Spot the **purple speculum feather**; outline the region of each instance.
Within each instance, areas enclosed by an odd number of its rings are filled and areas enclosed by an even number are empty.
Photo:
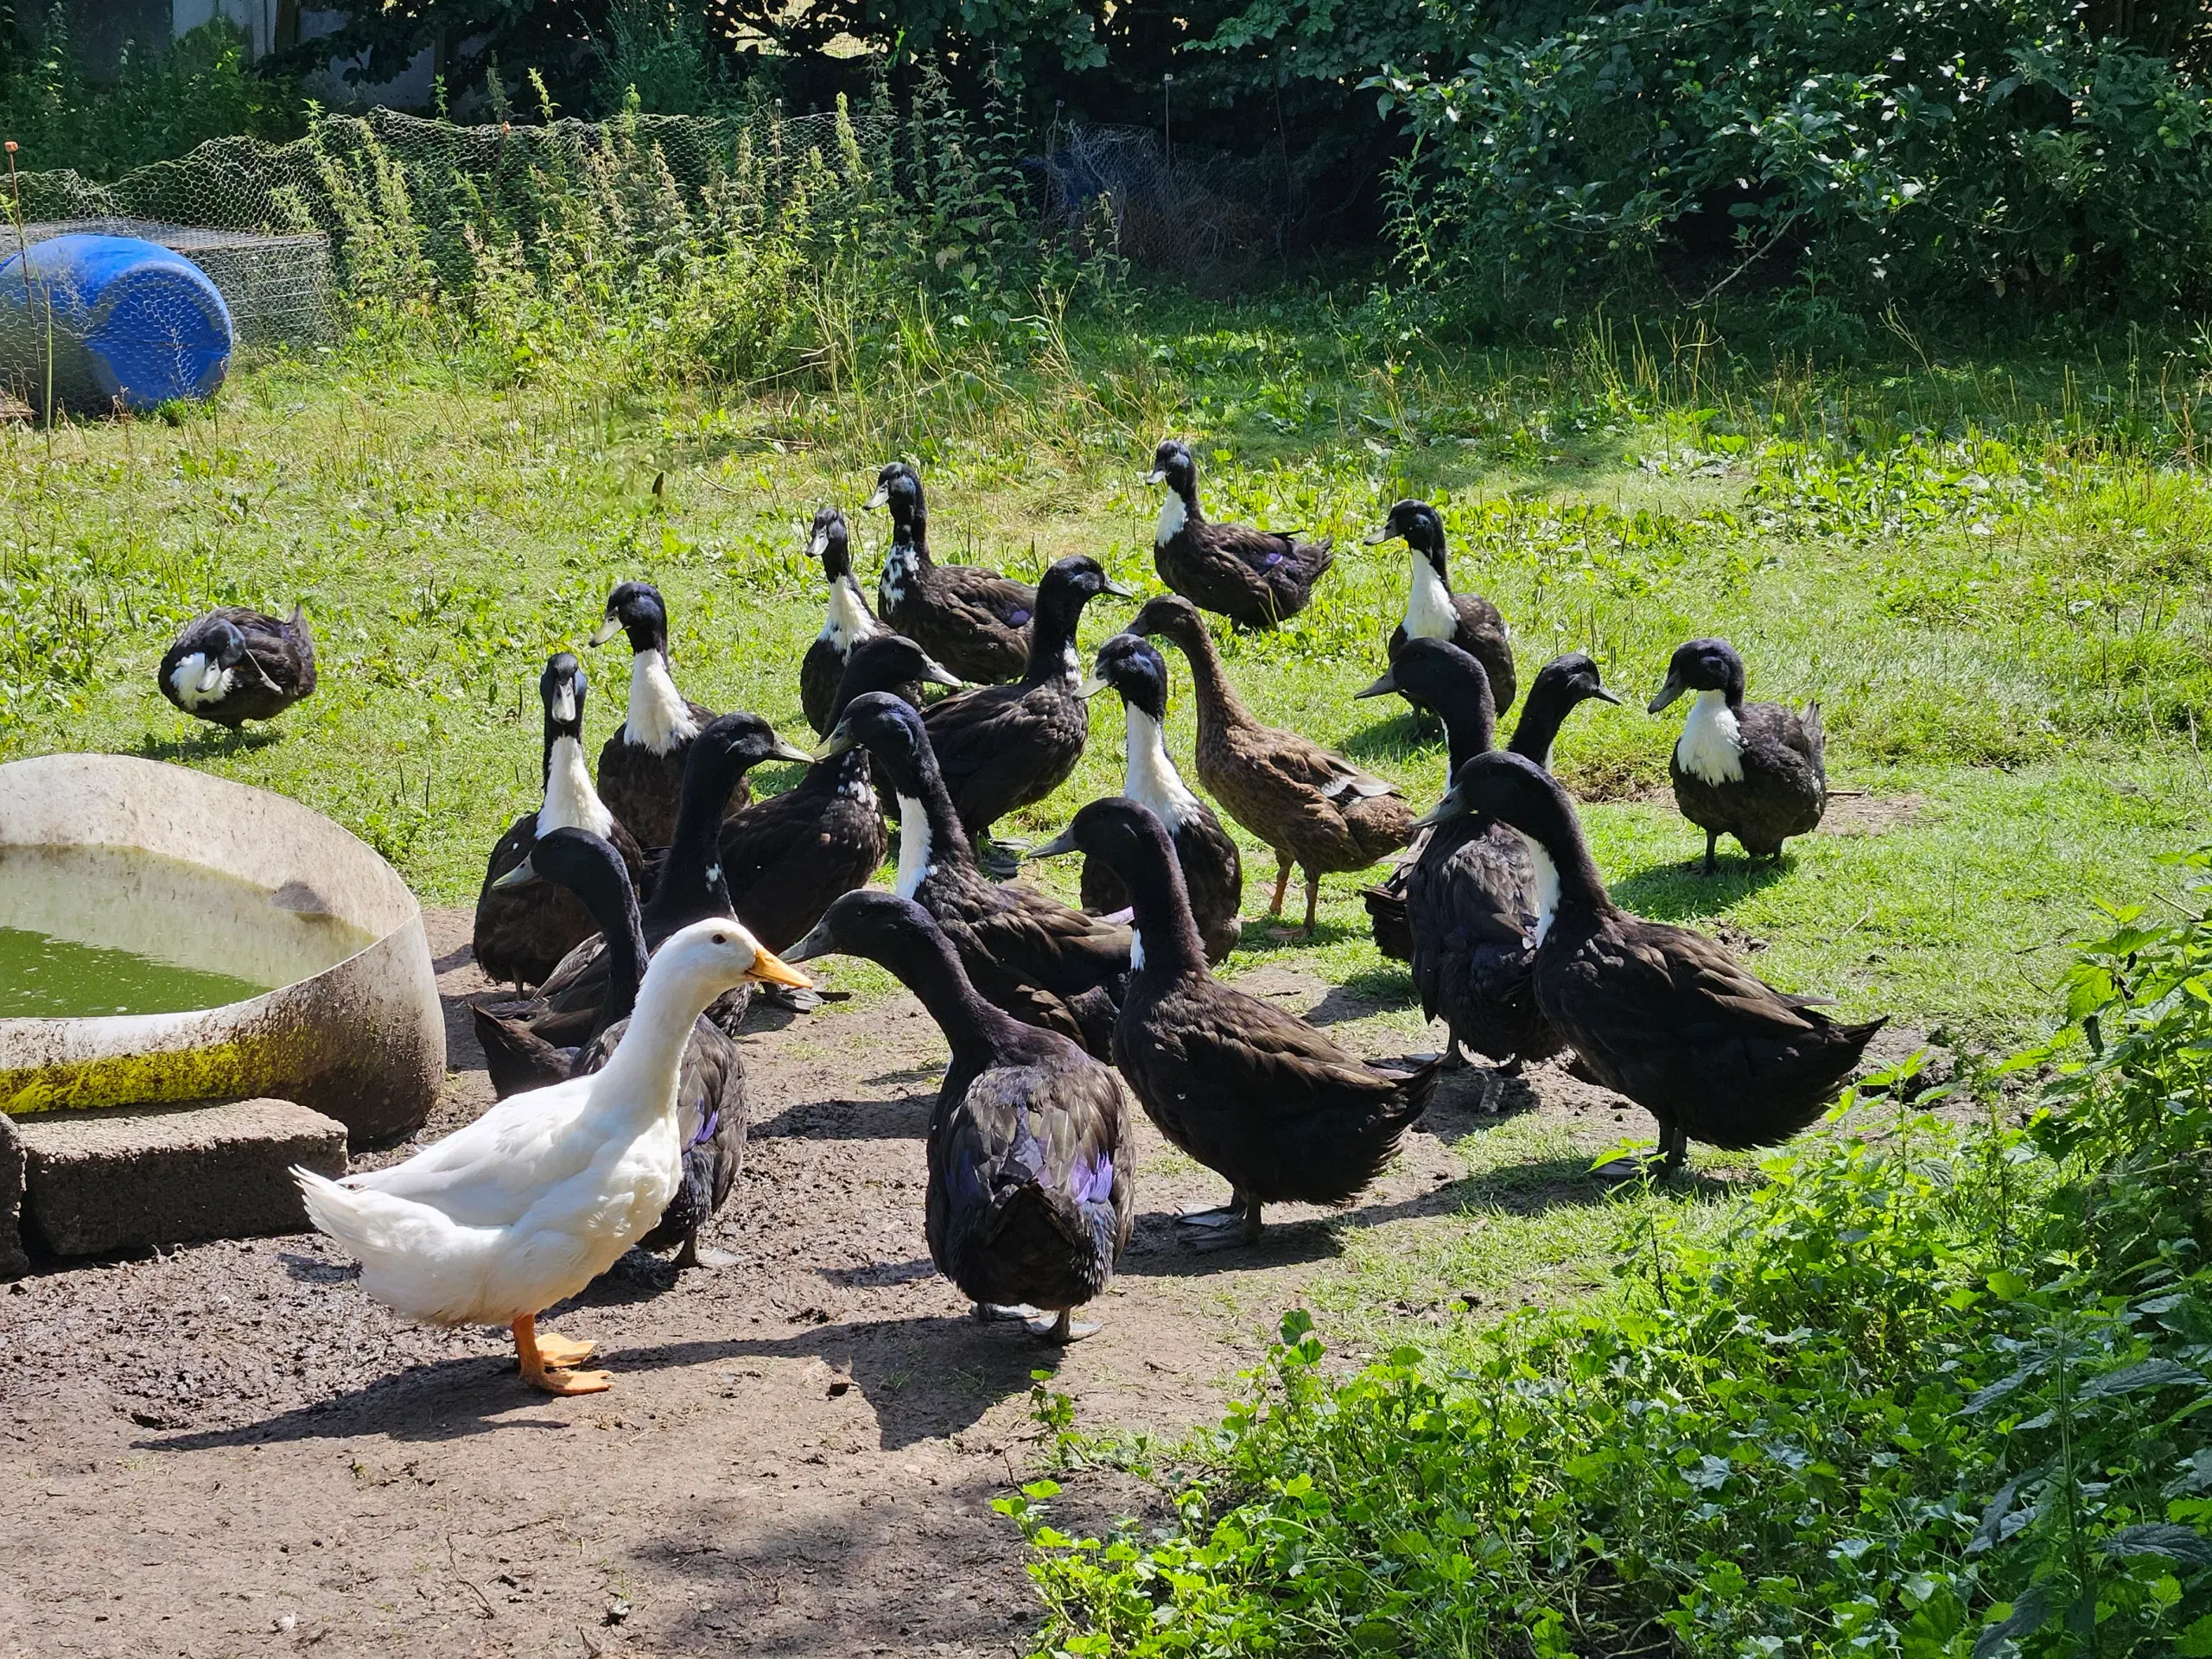
[[[692,1139],[690,1145],[702,1145],[712,1137],[718,1123],[719,1111],[718,1108],[708,1114],[699,1130]]]

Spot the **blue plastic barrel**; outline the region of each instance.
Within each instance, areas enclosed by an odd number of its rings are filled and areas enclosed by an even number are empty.
[[[204,270],[186,257],[156,244],[134,238],[78,233],[39,241],[0,263],[0,372],[37,414],[50,405],[82,413],[106,413],[118,404],[141,411],[170,400],[207,397],[221,385],[233,349],[234,332],[227,305]]]

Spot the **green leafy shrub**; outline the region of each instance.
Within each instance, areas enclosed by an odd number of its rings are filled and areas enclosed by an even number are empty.
[[[2062,1039],[1992,1068],[1966,1055],[1944,1093],[1991,1106],[1986,1122],[1962,1130],[1898,1104],[1894,1120],[1832,1136],[1768,1165],[1770,1179],[1713,1243],[1652,1232],[1622,1242],[1620,1291],[1610,1305],[1461,1335],[1436,1355],[1409,1346],[1344,1380],[1329,1377],[1310,1319],[1292,1313],[1255,1397],[1234,1409],[1203,1451],[1203,1475],[1167,1496],[1174,1520],[1148,1535],[1128,1522],[1105,1539],[1068,1537],[1051,1524],[1049,1481],[1001,1503],[1029,1535],[1050,1618],[1039,1649],[1065,1655],[1687,1653],[1936,1656],[2212,1654],[2212,922],[2183,907],[2171,925],[2120,912],[2115,932],[2082,951]],[[2007,1076],[2054,1070],[2024,1129],[1995,1111]],[[1869,1088],[1901,1102],[1917,1086],[1911,1065]],[[2212,888],[2212,856],[2187,861],[2193,896]]]
[[[1397,178],[1396,232],[1415,273],[1478,319],[1541,315],[1601,285],[1690,300],[1792,284],[1785,321],[1808,348],[1848,340],[1836,313],[1899,304],[2149,312],[2203,302],[2212,289],[2212,102],[2168,57],[2100,35],[2068,0],[1967,0],[1944,5],[1839,6],[1804,0],[1643,0],[1586,16],[1539,41],[1488,39],[1451,75],[1389,68],[1370,83],[1410,120],[1417,144]]]

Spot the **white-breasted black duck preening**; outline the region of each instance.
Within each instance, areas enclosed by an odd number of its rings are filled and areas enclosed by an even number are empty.
[[[312,694],[316,685],[315,650],[302,609],[297,605],[287,620],[242,607],[219,607],[188,623],[162,656],[156,675],[162,694],[178,709],[194,717],[235,728],[246,720],[268,721]]]
[[[1271,628],[1302,611],[1310,601],[1315,585],[1334,562],[1331,539],[1302,543],[1293,533],[1264,531],[1250,526],[1208,522],[1198,501],[1196,463],[1186,443],[1169,439],[1158,445],[1147,484],[1165,484],[1169,491],[1155,526],[1154,568],[1167,588],[1200,607],[1250,628]]]
[[[1097,1325],[1076,1323],[1072,1313],[1105,1292],[1133,1224],[1132,1157],[1122,1089],[1110,1069],[1065,1037],[1017,1020],[981,996],[969,979],[959,952],[923,907],[892,893],[864,889],[841,896],[791,957],[800,963],[832,951],[863,956],[889,969],[924,1004],[946,1039],[951,1055],[928,1134],[925,1230],[933,1263],[975,1303],[977,1317],[1028,1316],[1033,1334],[1064,1343],[1095,1332]]]
[[[334,1181],[295,1168],[311,1221],[362,1263],[362,1288],[403,1315],[428,1324],[505,1325],[512,1330],[525,1382],[555,1395],[595,1393],[609,1386],[607,1372],[574,1370],[593,1347],[536,1331],[537,1315],[588,1285],[655,1226],[676,1195],[681,1178],[680,1085],[683,1057],[697,1017],[716,996],[753,980],[804,987],[808,981],[758,946],[734,920],[702,921],[670,939],[647,969],[631,1023],[602,1070],[511,1098],[403,1163]]]
[[[1802,715],[1781,703],[1745,702],[1745,674],[1742,658],[1725,639],[1706,639],[1686,641],[1673,655],[1666,681],[1649,705],[1655,715],[1689,691],[1697,695],[1669,760],[1676,802],[1684,817],[1707,833],[1703,874],[1715,873],[1717,840],[1723,833],[1735,836],[1749,855],[1779,858],[1785,839],[1815,830],[1823,816],[1827,799],[1823,730],[1818,702],[1810,702]]]
[[[981,684],[1001,683],[1020,678],[1029,656],[1028,629],[1038,603],[1034,588],[982,567],[937,564],[929,548],[926,499],[918,474],[905,461],[893,461],[880,469],[877,489],[864,505],[888,508],[894,531],[879,580],[878,601],[881,620],[916,642],[961,678]]]
[[[1470,760],[1436,811],[1440,821],[1472,813],[1488,816],[1528,838],[1550,868],[1538,879],[1556,891],[1550,922],[1536,948],[1534,983],[1540,1014],[1579,1053],[1592,1079],[1637,1103],[1656,1119],[1665,1166],[1679,1169],[1693,1139],[1730,1149],[1777,1145],[1818,1119],[1841,1089],[1885,1019],[1843,1025],[1805,999],[1778,991],[1748,972],[1719,944],[1691,930],[1637,919],[1611,901],[1565,790],[1542,769],[1520,755],[1495,753]]]
[[[1086,804],[1064,835],[1038,851],[1041,856],[1077,850],[1111,865],[1128,892],[1135,913],[1132,971],[1113,1038],[1112,1060],[1155,1124],[1173,1145],[1230,1180],[1233,1196],[1225,1209],[1183,1219],[1201,1231],[1204,1249],[1252,1242],[1261,1234],[1262,1205],[1279,1201],[1337,1205],[1351,1200],[1379,1173],[1433,1095],[1444,1056],[1388,1065],[1363,1061],[1306,1021],[1211,978],[1167,833],[1148,810],[1122,797]]]
[[[1455,593],[1451,586],[1445,532],[1440,512],[1429,502],[1408,498],[1393,505],[1383,526],[1367,539],[1370,546],[1401,538],[1408,544],[1408,592],[1404,617],[1388,641],[1387,652],[1392,661],[1409,638],[1447,639],[1480,663],[1489,677],[1496,714],[1501,718],[1511,709],[1517,694],[1517,681],[1510,631],[1495,604],[1479,594]],[[1406,700],[1419,710],[1422,706],[1413,695]]]
[[[646,582],[622,582],[610,594],[601,621],[590,639],[594,647],[624,633],[633,651],[626,720],[603,746],[598,760],[597,785],[601,797],[645,849],[663,848],[672,842],[689,746],[715,714],[681,694],[674,682],[669,657],[669,617],[660,592]],[[733,813],[748,803],[749,794],[741,780],[728,805]]]

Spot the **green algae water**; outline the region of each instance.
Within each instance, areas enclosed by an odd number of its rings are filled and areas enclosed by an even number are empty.
[[[373,942],[369,932],[323,912],[311,891],[290,888],[276,893],[197,864],[125,847],[0,847],[0,1018],[61,1018],[191,1011],[237,1002],[321,971]]]

